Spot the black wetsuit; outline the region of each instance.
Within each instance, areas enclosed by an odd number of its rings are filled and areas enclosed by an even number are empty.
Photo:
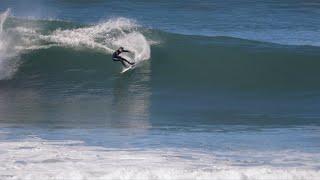
[[[120,51],[121,50],[117,50],[113,53],[112,58],[114,61],[120,61],[124,67],[128,67],[127,66],[124,62],[124,61],[131,65],[135,64],[130,62],[129,61],[119,55],[123,52],[129,52],[128,50],[124,50]]]

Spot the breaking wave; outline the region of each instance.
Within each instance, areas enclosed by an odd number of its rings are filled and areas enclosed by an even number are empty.
[[[101,53],[110,54],[122,45],[133,53],[121,55],[128,59],[137,63],[139,63],[150,58],[150,43],[146,38],[139,30],[140,28],[138,24],[132,20],[124,18],[119,18],[111,19],[105,22],[95,25],[67,28],[61,29],[65,22],[51,21],[46,21],[43,25],[41,21],[12,19],[7,28],[3,27],[8,19],[11,10],[8,10],[0,15],[0,79],[5,79],[11,77],[15,72],[17,67],[12,67],[12,57],[17,56],[22,53],[31,53],[33,50],[46,49],[53,47],[72,48],[77,49],[89,49]],[[56,23],[58,24],[57,28],[51,29],[46,26],[45,23]],[[26,23],[23,21],[30,21]],[[15,65],[19,65],[16,62]]]
[[[1,14],[1,20],[0,79],[19,80],[26,83],[29,77],[39,77],[38,81],[48,82],[50,77],[67,80],[71,77],[80,77],[75,81],[74,78],[71,82],[81,81],[88,71],[94,71],[94,77],[114,76],[113,72],[119,73],[120,64],[112,62],[111,53],[121,45],[134,53],[123,53],[122,55],[129,59],[138,63],[151,59],[152,63],[151,69],[156,86],[177,86],[177,82],[183,88],[205,87],[218,89],[223,88],[237,89],[241,88],[252,89],[260,88],[293,89],[301,88],[306,89],[315,89],[320,88],[318,81],[320,61],[319,47],[307,46],[291,46],[227,37],[217,37],[197,36],[169,33],[153,29],[145,28],[132,19],[122,18],[115,18],[93,25],[87,25],[55,20],[34,20],[18,19],[14,17],[9,17],[9,10]],[[90,77],[90,81],[103,81],[99,78]]]

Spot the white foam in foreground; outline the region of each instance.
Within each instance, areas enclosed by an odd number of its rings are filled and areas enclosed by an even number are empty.
[[[170,149],[146,150],[140,151],[132,149],[113,149],[91,146],[87,146],[79,141],[52,141],[34,138],[17,141],[0,141],[0,179],[103,179],[208,179],[213,180],[218,179],[247,180],[279,179],[294,180],[301,179],[315,180],[320,177],[320,171],[312,168],[302,167],[259,165],[255,166],[237,166],[232,161],[224,159],[220,157],[186,149]]]

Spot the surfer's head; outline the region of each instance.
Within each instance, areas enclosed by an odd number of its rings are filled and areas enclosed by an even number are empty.
[[[120,47],[119,50],[122,51],[125,49],[122,47]]]

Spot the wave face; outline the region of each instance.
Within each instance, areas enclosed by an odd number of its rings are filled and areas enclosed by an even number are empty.
[[[76,111],[72,113],[60,112],[65,115],[60,120],[65,124],[73,118],[86,124],[92,113],[99,114],[97,119],[103,123],[106,117],[124,117],[130,119],[142,119],[152,117],[156,119],[162,117],[160,123],[166,119],[177,118],[172,123],[184,123],[186,119],[190,119],[191,124],[195,122],[240,123],[256,124],[265,123],[278,124],[319,123],[318,103],[320,86],[318,78],[320,74],[320,54],[319,47],[307,46],[290,46],[226,37],[212,37],[175,34],[146,28],[132,20],[124,18],[115,18],[93,25],[86,25],[54,20],[30,20],[8,17],[8,11],[0,16],[4,19],[2,34],[4,38],[1,43],[6,45],[5,51],[2,50],[1,78],[0,82],[5,106],[2,110],[3,118],[6,122],[13,116],[18,122],[23,120],[27,114],[31,116],[40,110],[36,108],[31,111],[28,107],[25,112],[12,114],[7,109],[10,103],[10,109],[17,109],[16,104],[26,103],[26,107],[38,106],[38,98],[43,99],[45,103],[47,97],[60,100],[73,106],[71,99],[80,97],[102,96],[106,99],[100,106],[109,109],[114,109],[114,102],[110,98],[119,103],[119,111],[114,114],[106,112],[102,109],[88,109],[79,115]],[[128,73],[120,74],[122,65],[111,60],[111,52],[121,45],[135,53],[131,56],[125,56],[131,60],[137,62],[138,67]],[[20,100],[19,96],[13,99],[8,98],[17,94],[36,98]],[[80,98],[78,104],[88,105],[87,101],[83,102]],[[123,106],[124,101],[130,101],[125,109]],[[32,118],[42,121],[41,116]],[[93,102],[92,107],[98,106]],[[207,108],[200,108],[205,104]]]

